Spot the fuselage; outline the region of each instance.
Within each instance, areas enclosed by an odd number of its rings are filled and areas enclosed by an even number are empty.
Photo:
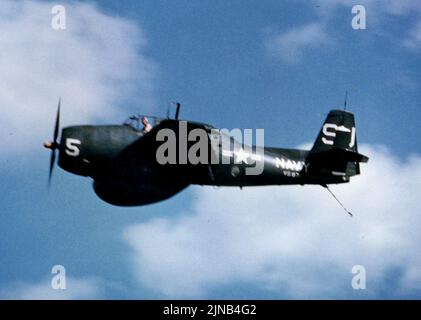
[[[212,126],[187,121],[188,132],[197,129],[206,130],[208,139],[206,148],[208,152],[205,163],[181,163],[181,162],[161,164],[157,159],[157,152],[162,142],[157,141],[157,130],[146,133],[128,125],[82,126],[67,127],[62,130],[59,159],[59,166],[65,170],[74,174],[91,177],[94,181],[94,188],[98,196],[107,202],[118,205],[137,205],[151,203],[165,199],[175,194],[191,184],[222,186],[237,186],[241,187],[271,185],[341,183],[350,181],[348,177],[313,174],[307,160],[310,151],[295,149],[271,148],[260,148],[235,142],[232,137],[221,134],[220,142],[225,140],[229,143],[212,144],[216,132]],[[177,132],[176,139],[177,156],[181,155],[181,149],[188,151],[196,142],[187,140],[185,149],[181,145],[182,136]],[[179,120],[163,120],[160,125],[165,129],[172,128],[178,131]]]

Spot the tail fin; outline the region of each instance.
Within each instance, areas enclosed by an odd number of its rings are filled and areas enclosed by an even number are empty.
[[[355,124],[354,116],[352,113],[340,110],[331,110],[329,113],[322,127],[315,143],[311,151],[312,152],[320,152],[329,150],[335,147],[355,152],[357,152],[357,146]]]
[[[330,111],[310,152],[308,160],[310,167],[313,172],[342,176],[352,176],[360,173],[359,162],[368,162],[368,158],[358,153],[355,123],[354,115],[352,113],[340,110]]]

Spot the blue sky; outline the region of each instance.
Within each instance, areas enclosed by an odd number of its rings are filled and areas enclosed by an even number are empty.
[[[314,1],[141,1],[61,2],[66,8],[67,30],[55,31],[50,28],[52,1],[6,1],[0,12],[1,51],[0,56],[0,131],[1,135],[0,234],[0,297],[134,298],[421,298],[421,257],[416,247],[421,239],[417,232],[421,175],[420,137],[421,5],[416,1],[358,1],[367,9],[367,30],[351,29],[353,1],[340,0]],[[42,139],[50,139],[58,96],[62,96],[63,125],[86,123],[119,123],[132,113],[165,114],[168,101],[182,102],[181,117],[209,123],[221,128],[265,128],[265,145],[290,147],[313,142],[327,111],[343,105],[345,91],[349,92],[348,108],[356,114],[358,141],[371,160],[353,183],[335,188],[339,196],[358,214],[351,223],[323,190],[313,187],[281,187],[244,190],[192,187],[167,201],[145,207],[121,208],[108,205],[94,196],[90,179],[73,176],[56,167],[50,192],[46,188],[49,153],[41,148]],[[56,264],[64,265],[70,280],[66,293],[50,292],[51,267]],[[367,290],[352,291],[350,269],[358,263],[367,267]]]

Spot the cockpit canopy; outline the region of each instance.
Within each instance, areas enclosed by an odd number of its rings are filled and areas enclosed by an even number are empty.
[[[142,115],[134,115],[127,118],[123,124],[130,127],[136,131],[144,134],[148,132],[153,128],[158,125],[163,121],[171,119],[153,116]],[[188,121],[182,120],[188,123],[191,129],[198,128],[202,128],[209,132],[210,131],[215,128],[209,124],[198,122],[192,121]]]
[[[149,124],[152,128],[159,124],[162,121],[166,119],[153,116],[143,115],[133,115],[126,119],[125,123],[123,124],[132,127],[134,130],[139,131],[144,131],[145,129],[145,123]]]

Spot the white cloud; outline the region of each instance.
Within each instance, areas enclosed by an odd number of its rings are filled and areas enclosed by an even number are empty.
[[[408,33],[399,37],[399,39],[393,39],[396,44],[403,45],[407,48],[418,50],[421,48],[421,2],[418,0],[405,0],[401,1],[389,0],[326,0],[317,5],[302,0],[302,2],[311,6],[320,17],[318,21],[302,26],[293,28],[267,38],[265,44],[267,50],[274,56],[279,58],[288,63],[297,63],[302,59],[306,52],[325,46],[335,41],[334,28],[332,27],[333,19],[338,13],[337,8],[349,10],[349,19],[343,22],[351,28],[351,23],[353,15],[351,10],[354,5],[363,5],[366,9],[366,14],[367,28],[374,32],[372,34],[387,36],[390,28],[386,23],[398,23],[394,20],[390,20],[391,17],[396,18],[415,16],[417,22],[409,28]]]
[[[421,19],[420,19],[414,28],[410,31],[408,36],[406,40],[404,41],[404,45],[410,49],[419,50],[421,49]]]
[[[421,12],[421,3],[417,0],[403,0],[399,1],[393,0],[323,0],[318,7],[318,11],[322,14],[326,13],[330,14],[330,10],[338,6],[348,7],[350,13],[352,6],[357,5],[363,5],[369,12],[371,16],[382,15],[384,14],[400,16],[398,15],[404,15],[416,12]]]
[[[404,35],[399,39],[395,39],[395,43],[402,44],[406,47],[412,49],[419,49],[421,46],[421,2],[418,0],[404,0],[400,1],[390,0],[361,0],[357,1],[353,0],[324,0],[318,11],[323,16],[333,16],[335,9],[339,7],[344,8],[348,8],[351,15],[351,8],[355,5],[363,5],[366,9],[367,28],[374,31],[377,34],[385,35],[389,31],[391,23],[399,23],[389,18],[411,17],[415,17],[415,19],[410,19],[417,21],[409,29],[406,35]],[[402,38],[406,38],[406,40],[402,42]]]
[[[39,149],[42,141],[51,137],[58,98],[62,97],[62,119],[64,124],[86,123],[92,121],[111,121],[122,120],[128,113],[124,109],[129,99],[134,96],[139,97],[140,107],[149,108],[151,103],[154,64],[146,58],[143,53],[146,41],[141,29],[133,22],[123,18],[109,16],[103,13],[94,5],[76,2],[65,3],[67,30],[54,30],[51,25],[53,3],[34,1],[19,1],[5,0],[0,7],[0,77],[2,81],[0,88],[0,147],[10,153]]]
[[[344,203],[353,210],[354,218],[348,217],[324,189],[317,186],[296,187],[292,186],[234,189],[226,188],[215,189],[195,187],[196,199],[192,211],[173,218],[162,218],[131,226],[125,231],[124,236],[133,251],[133,269],[140,283],[170,297],[195,298],[208,296],[212,290],[238,283],[247,283],[256,289],[265,290],[275,296],[297,298],[339,298],[356,296],[356,292],[351,288],[351,267],[358,264],[365,265],[367,272],[367,290],[359,293],[358,297],[375,297],[381,294],[381,290],[400,295],[410,294],[412,289],[421,290],[421,254],[418,248],[421,238],[419,227],[421,223],[420,207],[421,189],[421,157],[415,154],[403,162],[385,148],[364,146],[361,151],[370,156],[370,162],[362,167],[362,175],[354,178],[350,184],[332,187]],[[393,278],[396,282],[386,282],[394,268],[402,268],[401,276]]]
[[[38,283],[29,283],[19,282],[12,285],[5,289],[0,290],[0,299],[19,300],[64,300],[87,299],[99,299],[103,298],[104,288],[102,281],[97,278],[80,278],[66,277],[66,289],[62,290],[56,290],[51,287],[51,279],[46,278]]]
[[[330,42],[329,38],[322,25],[318,23],[311,23],[303,26],[290,29],[283,33],[269,37],[266,42],[266,47],[269,52],[289,63],[296,63],[301,59],[305,51],[323,46]]]

